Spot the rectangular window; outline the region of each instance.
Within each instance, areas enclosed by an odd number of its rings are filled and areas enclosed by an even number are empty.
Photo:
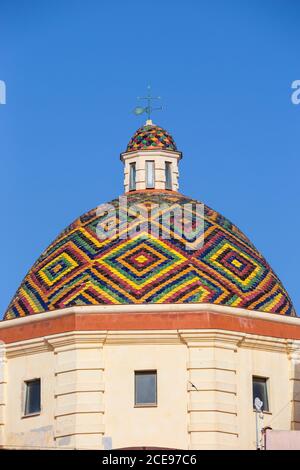
[[[258,398],[262,403],[263,401],[262,410],[265,411],[269,411],[268,390],[268,379],[266,378],[253,376],[253,407],[255,410],[255,399]]]
[[[135,406],[157,406],[157,371],[135,371]]]
[[[130,163],[130,173],[129,177],[130,181],[129,182],[129,190],[131,191],[136,190],[136,164],[134,163]]]
[[[33,414],[37,414],[40,413],[41,409],[41,383],[40,379],[33,379],[35,380],[30,380],[25,382],[25,405],[24,414],[25,416]]]
[[[146,188],[149,189],[153,189],[155,186],[155,172],[154,161],[146,161]]]
[[[170,190],[172,189],[172,185],[171,168],[171,163],[169,162],[165,162],[165,189]]]

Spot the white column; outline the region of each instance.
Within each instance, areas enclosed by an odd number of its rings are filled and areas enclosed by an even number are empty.
[[[236,354],[239,337],[231,333],[224,333],[206,330],[180,331],[182,339],[188,346],[188,360],[187,364],[188,374],[188,417],[189,449],[238,449],[237,401]]]
[[[7,384],[7,361],[5,351],[5,344],[0,341],[0,448],[5,445],[5,413],[7,398],[6,390]]]
[[[291,430],[300,430],[300,340],[292,340],[288,342],[288,353],[290,368],[290,376],[289,374],[290,382],[290,388],[291,410]]]
[[[56,377],[55,394],[56,398],[55,415],[55,439],[57,447],[81,449],[103,449],[104,421],[104,381],[103,346],[106,336],[105,332],[94,333],[86,332],[59,335],[48,338],[56,356],[56,362],[55,373]]]

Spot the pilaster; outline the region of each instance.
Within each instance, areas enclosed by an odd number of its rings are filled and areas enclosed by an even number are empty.
[[[6,387],[7,389],[7,361],[5,349],[5,345],[0,340],[0,448],[5,445],[5,414],[7,398]]]
[[[288,352],[290,372],[289,378],[290,380],[290,387],[291,409],[291,430],[300,430],[300,340],[288,341]]]
[[[54,337],[48,337],[47,340],[53,348],[56,357],[55,368],[56,383],[55,388],[55,433],[54,437],[58,447],[63,447],[81,449],[99,449],[103,448],[102,438],[104,433],[104,381],[103,346],[106,336],[106,332],[81,332],[79,333],[62,334]]]
[[[188,384],[187,388],[188,398],[188,421],[189,449],[237,449],[238,445],[237,400],[237,380],[236,376],[237,368],[236,353],[240,336],[230,332],[226,333],[206,330],[180,331],[181,337],[188,347],[188,360],[187,364],[188,376]]]

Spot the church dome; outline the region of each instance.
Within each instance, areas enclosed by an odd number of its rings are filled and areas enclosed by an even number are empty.
[[[148,121],[145,125],[139,128],[129,142],[127,146],[126,152],[129,152],[141,150],[164,149],[166,150],[177,151],[177,148],[173,138],[167,131],[160,127],[156,125],[152,124],[152,121]]]
[[[186,237],[179,234],[175,223],[171,224],[170,237],[166,236],[161,218],[152,207],[187,207],[193,212],[197,202],[178,193],[163,191],[135,191],[127,195],[127,210],[123,206],[123,199],[115,199],[109,204],[87,212],[69,225],[44,252],[30,270],[22,282],[5,315],[7,319],[79,305],[163,303],[204,303],[236,307],[286,315],[295,315],[291,301],[281,282],[263,257],[241,231],[223,216],[205,205],[203,214],[204,230],[203,245],[192,250],[187,248]],[[151,208],[151,221],[144,215],[144,226],[139,218],[139,229],[129,237],[124,236],[124,220],[137,230],[137,210],[142,207]],[[111,220],[116,220],[117,233],[110,238],[101,239],[97,230]],[[158,231],[144,234],[150,222]]]

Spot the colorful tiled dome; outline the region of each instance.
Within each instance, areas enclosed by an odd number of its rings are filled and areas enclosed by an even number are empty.
[[[204,212],[204,243],[195,250],[187,249],[186,237],[178,235],[176,224],[171,225],[170,238],[166,237],[164,225],[158,211],[152,210],[159,205],[189,208],[194,218],[196,202],[182,195],[163,192],[137,192],[127,196],[128,213],[117,198],[106,207],[108,216],[95,209],[75,220],[43,253],[26,276],[11,303],[5,315],[7,319],[79,305],[162,303],[206,303],[236,307],[286,315],[295,315],[291,301],[281,282],[265,260],[241,231],[223,216],[206,206]],[[145,227],[128,238],[119,235],[103,240],[97,236],[107,217],[116,217],[117,229],[124,235],[124,225],[118,223],[125,218],[132,227]],[[137,207],[152,208],[151,223],[158,231],[149,235],[149,220],[137,218]]]
[[[147,124],[139,128],[131,139],[127,147],[126,152],[149,149],[147,150],[158,149],[158,148],[173,151],[177,151],[177,148],[173,138],[167,131],[160,127],[155,125],[147,125]]]

